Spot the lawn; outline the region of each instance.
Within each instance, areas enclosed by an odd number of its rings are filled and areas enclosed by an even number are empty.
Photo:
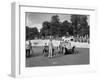
[[[89,64],[89,48],[77,48],[75,49],[79,52],[76,54],[71,54],[59,56],[57,56],[51,59],[42,55],[42,49],[44,48],[40,47],[33,47],[34,53],[31,57],[27,58],[26,59],[26,67],[35,67],[39,66],[37,67],[44,66],[56,66],[60,65],[58,66],[63,65],[76,65]]]

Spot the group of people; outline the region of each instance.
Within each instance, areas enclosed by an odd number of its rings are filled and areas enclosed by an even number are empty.
[[[75,38],[75,42],[85,42],[89,43],[90,41],[89,36],[88,35],[82,36],[78,36],[78,34]]]
[[[56,48],[57,49],[57,53],[55,51],[55,49],[53,45],[52,40],[51,38],[48,44],[48,46],[46,42],[43,50],[43,53],[44,55],[50,57],[48,58],[53,58],[51,57],[55,56],[55,52],[57,54],[59,53],[60,55],[64,55],[74,53],[75,46],[71,47],[71,43],[66,41],[60,41],[60,45]]]
[[[49,42],[48,46],[46,42],[43,50],[43,54],[49,57],[50,58],[54,57],[53,56],[54,49],[53,46],[52,39],[50,39]]]
[[[70,42],[68,41],[61,41],[59,47],[60,51],[59,49],[60,53],[61,53],[65,55],[68,54],[74,53],[74,50],[75,46],[72,47]]]
[[[55,56],[55,54],[65,55],[68,54],[74,53],[75,46],[74,48],[74,46],[72,47],[70,42],[68,41],[62,41],[64,40],[60,41],[60,43],[58,47],[57,45],[56,49],[53,44],[52,39],[49,39],[48,45],[46,42],[45,45],[42,47],[44,47],[43,50],[43,55],[50,57],[48,58],[53,58],[51,57]],[[26,50],[26,57],[30,57],[32,54],[33,53],[34,53],[32,48],[32,44],[29,40],[28,48]],[[57,51],[57,52],[56,53],[56,51]]]

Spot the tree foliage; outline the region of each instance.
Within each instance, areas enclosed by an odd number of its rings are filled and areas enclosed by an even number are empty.
[[[78,35],[83,36],[89,33],[89,27],[88,29],[89,26],[87,20],[87,16],[85,15],[73,15],[72,14],[71,19],[73,30],[73,35]]]
[[[40,32],[43,33],[44,33],[43,35],[43,37],[45,33],[45,35],[49,36],[50,35],[51,35],[55,37],[57,36],[60,37],[65,36],[69,33],[72,35],[71,23],[66,20],[62,22],[60,20],[58,15],[55,15],[51,17],[51,21],[47,23],[47,21],[43,22],[42,26],[43,25],[43,26]],[[44,25],[45,22],[47,24]],[[46,28],[45,29],[45,27],[46,27]]]
[[[35,38],[36,37],[40,36],[39,35],[38,29],[35,27],[33,28],[29,28],[27,25],[26,27],[26,40],[30,40]]]
[[[87,21],[87,16],[85,15],[71,15],[70,22],[69,22],[66,20],[65,19],[62,23],[60,20],[59,16],[57,15],[55,15],[51,17],[51,21],[49,22],[50,21],[45,21],[42,23],[42,27],[39,33],[38,29],[36,27],[32,28],[28,28],[30,27],[26,26],[26,40],[30,39],[34,39],[36,37],[44,37],[52,35],[53,37],[57,37],[68,36],[69,35],[74,36],[78,35],[81,36],[88,35],[89,37],[89,29],[90,27]]]

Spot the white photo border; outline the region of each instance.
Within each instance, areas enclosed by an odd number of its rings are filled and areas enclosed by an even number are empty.
[[[95,34],[96,27],[95,23],[96,19],[95,16],[96,18],[96,9],[92,8],[89,9],[85,8],[73,8],[67,7],[69,8],[55,7],[49,7],[37,6],[33,6],[28,4],[27,6],[27,4],[23,5],[22,3],[22,5],[18,3],[15,3],[15,31],[16,31],[15,34],[15,61],[14,59],[15,63],[15,73],[13,73],[15,77],[29,76],[44,75],[44,76],[49,75],[57,75],[61,74],[60,75],[64,74],[75,73],[79,72],[79,73],[83,72],[81,73],[88,72],[95,72],[96,68],[96,55],[93,54],[95,53],[93,49],[96,47],[94,47],[95,43],[94,42],[96,38],[95,39],[96,32]],[[26,62],[25,57],[25,12],[31,12],[48,13],[55,13],[68,14],[72,14],[89,15],[90,17],[90,63],[89,65],[85,64],[87,65],[74,65],[58,66],[42,67],[33,67],[29,68],[25,67],[25,60]]]

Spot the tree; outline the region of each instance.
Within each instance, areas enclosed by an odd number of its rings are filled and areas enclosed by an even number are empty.
[[[40,35],[44,37],[45,37],[51,34],[51,26],[50,22],[46,21],[44,21],[42,25],[43,26],[40,31]]]
[[[26,40],[29,40],[34,39],[34,38],[39,36],[39,33],[37,28],[35,27],[31,28],[27,26],[26,27]]]
[[[53,36],[55,36],[59,34],[59,28],[60,24],[59,20],[60,20],[58,15],[55,15],[51,17],[51,21],[50,22],[46,21],[45,20],[42,24],[42,27],[40,31],[41,36],[45,36],[44,37],[52,35]]]
[[[71,15],[71,19],[73,30],[73,34],[76,35],[82,35],[83,36],[88,33],[87,31],[88,27],[87,16],[85,15]]]
[[[63,21],[62,25],[64,26],[60,28],[62,29],[61,30],[63,29],[62,33],[63,32],[62,34],[65,35],[66,34],[67,36],[67,33],[71,35],[72,35],[71,27],[71,23],[66,20],[64,21]]]
[[[51,17],[51,23],[59,23],[60,20],[58,15],[55,15]]]
[[[30,36],[29,37],[30,34],[30,30],[29,32],[30,29],[27,25],[26,27],[26,40],[28,40]]]
[[[60,36],[61,35],[60,30],[60,26],[61,28],[62,23],[61,23],[58,15],[55,15],[51,17],[51,23],[50,21],[51,25],[51,32],[52,34],[50,35],[55,36]]]

